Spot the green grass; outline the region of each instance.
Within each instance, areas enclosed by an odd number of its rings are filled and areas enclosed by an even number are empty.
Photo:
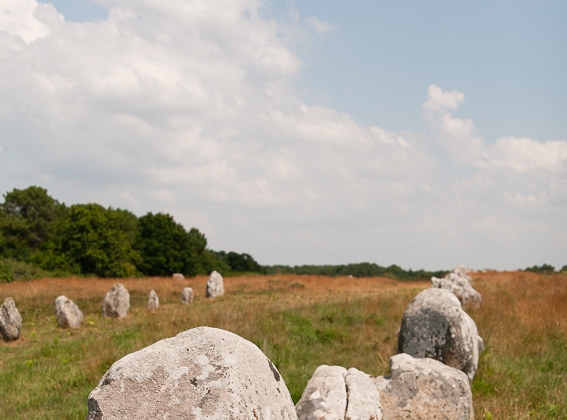
[[[299,399],[307,382],[317,367],[322,364],[355,367],[374,376],[389,374],[389,358],[395,353],[397,338],[395,333],[400,324],[404,309],[419,289],[406,289],[367,293],[329,293],[311,296],[300,287],[274,283],[267,293],[243,287],[216,301],[199,298],[193,306],[178,305],[178,292],[160,295],[162,305],[156,314],[145,311],[147,292],[131,291],[132,310],[126,319],[103,319],[100,315],[100,298],[77,299],[85,314],[83,325],[78,330],[64,330],[57,327],[53,307],[53,298],[39,293],[17,302],[25,322],[20,340],[12,343],[0,343],[0,419],[84,419],[87,414],[87,396],[96,386],[104,372],[118,359],[131,352],[191,328],[204,325],[230,330],[255,343],[275,363],[286,382],[295,403]],[[486,298],[484,307],[471,313],[487,345],[472,386],[476,419],[567,419],[567,322],[565,277],[556,276],[560,280],[546,279],[546,283],[525,292],[509,283],[481,280],[476,284]]]

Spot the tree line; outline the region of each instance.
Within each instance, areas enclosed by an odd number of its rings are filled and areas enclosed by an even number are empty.
[[[25,189],[14,189],[4,195],[4,201],[0,206],[0,280],[7,281],[51,275],[58,276],[77,275],[108,277],[164,276],[180,273],[189,276],[209,273],[214,270],[227,274],[235,272],[263,272],[263,268],[250,255],[234,252],[214,251],[207,248],[207,238],[196,228],[186,229],[168,213],[148,213],[140,217],[127,210],[110,207],[106,208],[96,203],[65,205],[49,195],[46,189],[36,186],[31,186]]]
[[[50,196],[45,188],[31,186],[25,189],[15,189],[4,194],[4,201],[0,206],[0,282],[48,276],[63,276],[76,275],[106,277],[168,276],[178,272],[188,276],[211,273],[214,269],[225,275],[244,273],[314,275],[365,277],[388,277],[399,280],[410,281],[444,276],[448,271],[405,270],[395,264],[385,267],[369,262],[341,265],[308,265],[294,266],[282,265],[262,266],[249,254],[230,251],[215,251],[208,248],[206,236],[194,227],[188,230],[167,213],[148,213],[140,217],[127,210],[102,206],[95,203],[67,205]],[[526,271],[549,274],[556,272],[554,267],[548,264],[526,268]],[[557,271],[567,272],[567,266]]]

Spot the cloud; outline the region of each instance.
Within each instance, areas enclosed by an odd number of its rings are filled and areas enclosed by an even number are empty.
[[[503,137],[489,143],[480,136],[471,120],[454,117],[453,113],[464,101],[464,93],[455,90],[445,91],[435,85],[430,85],[428,92],[428,99],[423,105],[426,120],[432,128],[434,135],[440,139],[459,163],[483,168],[487,170],[495,171],[526,172],[538,170],[543,170],[553,172],[567,172],[567,140],[560,140],[541,142],[527,138]]]
[[[41,12],[45,6],[39,5],[37,1],[33,0],[4,0],[0,8],[0,32],[12,36],[21,38],[27,45],[39,39],[44,38],[50,35],[49,27],[35,17],[36,12]]]
[[[327,22],[319,20],[318,18],[313,16],[313,17],[306,18],[309,25],[316,33],[321,34],[327,33],[329,32],[334,28],[333,25]]]
[[[86,23],[66,22],[52,5],[11,1],[2,6],[3,19],[10,15],[14,23],[0,33],[0,52],[4,58],[0,73],[0,186],[4,191],[36,184],[47,187],[52,195],[68,203],[91,201],[128,208],[139,214],[166,210],[188,226],[196,226],[206,233],[212,248],[249,252],[263,263],[338,263],[364,260],[415,267],[440,268],[463,262],[475,266],[481,263],[490,244],[515,243],[533,231],[544,232],[527,211],[534,208],[533,196],[550,220],[557,221],[565,198],[565,140],[544,143],[529,139],[503,138],[489,143],[477,132],[472,121],[454,116],[465,95],[431,85],[423,109],[431,132],[429,144],[424,133],[391,132],[380,127],[362,125],[349,114],[320,104],[307,104],[294,86],[304,62],[293,52],[310,32],[287,27],[265,13],[266,4],[260,0],[210,1],[104,0],[108,18]],[[314,18],[307,21],[318,32],[330,29],[329,25]],[[432,152],[431,143],[441,147],[442,153]]]

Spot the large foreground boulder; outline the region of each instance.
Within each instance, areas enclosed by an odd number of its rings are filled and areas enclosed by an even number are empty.
[[[119,317],[121,318],[126,316],[130,307],[130,298],[128,290],[121,284],[117,282],[107,293],[102,303],[102,315],[105,317]]]
[[[83,313],[75,303],[64,295],[58,296],[55,301],[55,307],[58,325],[63,328],[78,328],[82,324],[83,318]]]
[[[7,297],[0,308],[0,334],[5,341],[12,341],[17,339],[20,334],[22,323],[22,318],[16,306],[14,301],[11,297]]]
[[[419,293],[409,304],[403,316],[398,339],[398,353],[405,353],[417,358],[431,358],[462,371],[472,380],[478,368],[479,349],[482,345],[475,322],[462,308],[461,304],[455,295],[448,290],[436,288],[430,288]]]
[[[456,420],[469,420],[474,418],[474,412],[472,402],[472,394],[468,378],[462,371],[452,368],[432,359],[416,359],[406,354],[397,354],[390,359],[391,377],[380,377],[373,379],[380,394],[384,420],[406,419],[421,420],[439,419]]]
[[[183,332],[172,338],[162,340],[137,352],[129,354],[112,365],[89,396],[88,404],[89,410],[87,420],[160,419],[241,419],[259,420],[297,419],[293,403],[284,381],[271,361],[252,343],[228,331],[206,327],[200,327]]]
[[[377,389],[369,375],[354,368],[348,370],[343,367],[322,365],[317,368],[313,376],[309,381],[296,408],[299,420],[382,420],[382,408],[380,402],[380,396]]]
[[[207,282],[206,287],[206,297],[216,298],[224,295],[224,286],[223,277],[217,271],[213,271],[210,276]]]
[[[434,277],[431,278],[432,286],[434,288],[439,288],[448,290],[454,294],[459,300],[464,308],[479,308],[482,304],[482,295],[471,286],[471,277],[466,272],[465,266],[459,266],[445,277],[441,279]]]
[[[193,293],[193,289],[190,287],[185,287],[182,291],[181,295],[180,302],[183,305],[189,305],[193,303],[194,296]]]

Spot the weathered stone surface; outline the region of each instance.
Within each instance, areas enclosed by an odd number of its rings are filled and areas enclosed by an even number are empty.
[[[206,286],[206,297],[216,298],[224,295],[224,286],[223,277],[217,271],[213,271],[210,276]]]
[[[102,303],[102,315],[106,317],[125,317],[127,314],[130,307],[130,297],[127,289],[121,284],[117,283],[107,293]]]
[[[380,404],[380,396],[371,378],[365,373],[353,368],[347,371],[344,367],[323,365],[318,367],[306,387],[301,398],[296,407],[298,418],[303,420],[382,420],[382,408]]]
[[[150,290],[147,306],[147,309],[152,311],[156,311],[159,307],[159,299],[157,294],[154,290]]]
[[[369,375],[354,368],[348,370],[345,379],[347,394],[347,408],[345,414],[345,420],[380,420],[383,418],[379,392]]]
[[[14,301],[11,297],[7,297],[0,308],[0,333],[4,341],[12,341],[17,339],[20,334],[22,323],[22,318],[16,306]]]
[[[184,280],[184,278],[185,278],[183,274],[179,273],[174,273],[173,275],[173,279],[178,280]]]
[[[82,324],[83,318],[83,313],[75,303],[64,295],[58,296],[55,301],[55,307],[58,325],[63,328],[78,328]]]
[[[472,280],[472,279],[470,275],[468,274],[469,270],[464,265],[460,265],[458,266],[452,270],[452,274],[453,273],[468,280],[470,283]]]
[[[271,361],[252,343],[228,331],[206,327],[200,327],[183,332],[172,338],[162,340],[137,352],[128,355],[114,363],[91,393],[88,402],[89,412],[87,420],[160,419],[243,419],[258,420],[297,419],[293,403],[284,381]]]
[[[432,359],[416,359],[406,354],[399,354],[390,358],[391,372],[391,377],[378,377],[373,380],[381,396],[383,419],[388,420],[406,419],[425,420],[435,419],[444,420],[469,420],[474,418],[474,412],[472,402],[472,394],[468,378],[462,371],[452,368]]]
[[[347,406],[347,392],[344,378],[347,372],[346,368],[339,366],[332,366],[322,365],[317,368],[312,377],[308,382],[301,398],[296,405],[296,409],[299,420],[344,420],[345,413]]]
[[[454,294],[459,300],[464,308],[479,308],[482,304],[482,295],[472,287],[469,280],[470,276],[467,275],[468,278],[460,276],[459,274],[453,272],[441,279],[434,277],[431,278],[432,286],[434,288],[439,288],[448,290]]]
[[[479,348],[478,330],[474,321],[462,308],[461,304],[455,295],[448,290],[435,288],[430,288],[419,293],[409,304],[403,316],[398,341],[398,353],[405,353],[418,358],[431,358],[463,371],[472,380],[478,368]]]
[[[193,303],[194,296],[192,287],[185,287],[182,292],[181,295],[180,303],[183,305],[189,305]]]

